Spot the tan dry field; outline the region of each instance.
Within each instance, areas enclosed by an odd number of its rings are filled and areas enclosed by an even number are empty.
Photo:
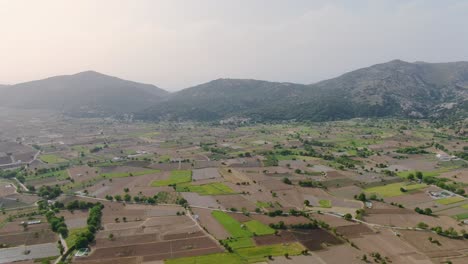
[[[30,245],[46,243],[54,242],[58,240],[58,236],[50,230],[49,225],[46,220],[42,217],[38,217],[37,220],[41,220],[42,223],[33,225],[29,225],[26,230],[23,227],[20,223],[23,221],[27,221],[27,218],[23,218],[17,219],[15,221],[6,223],[0,231],[0,244],[5,243],[9,245],[9,246]]]
[[[99,170],[98,169],[89,167],[87,166],[76,166],[78,167],[73,167],[68,169],[68,172],[71,178],[75,180],[75,182],[81,182],[88,181],[97,177],[98,175],[99,174],[95,172]]]
[[[233,194],[235,195],[221,195],[213,196],[214,199],[224,208],[233,208],[233,207],[240,211],[243,208],[250,212],[255,211],[256,207],[256,205],[250,201],[246,199],[245,199],[243,195]]]
[[[427,224],[431,227],[440,226],[445,229],[451,227],[456,228],[454,229],[459,230],[464,229],[458,226],[458,222],[451,218],[446,216],[441,216],[435,217],[423,215],[411,212],[412,213],[403,213],[403,214],[396,212],[390,213],[386,213],[370,214],[364,217],[365,221],[370,223],[389,226],[406,227],[416,227],[418,223],[423,222]]]
[[[280,191],[276,191],[278,199],[281,205],[296,208],[302,208],[304,205],[304,200],[306,200],[306,198],[299,192],[294,188],[294,189]]]
[[[65,222],[69,230],[70,229],[86,227],[87,225],[88,211],[86,210],[74,210],[73,213],[67,210],[63,210],[57,215],[58,217],[62,216],[65,218]]]
[[[425,191],[416,191],[418,192],[409,193],[404,195],[385,198],[386,202],[390,203],[393,202],[398,204],[402,204],[406,207],[412,209],[416,207],[422,207],[427,208],[429,204],[434,205],[436,205],[435,200],[430,197]],[[428,191],[432,188],[427,188]]]
[[[165,172],[163,173],[158,173],[139,176],[127,177],[121,178],[117,178],[104,180],[88,188],[87,189],[90,195],[94,195],[99,198],[105,198],[106,195],[111,195],[113,196],[117,194],[124,195],[124,189],[128,188],[132,196],[138,195],[140,191],[147,196],[151,196],[155,195],[159,191],[172,191],[172,188],[168,187],[150,187],[151,182],[155,180],[160,180],[169,177],[169,172]]]
[[[191,209],[193,210],[194,214],[198,215],[199,219],[199,222],[202,227],[206,228],[209,233],[213,235],[216,239],[225,239],[230,236],[230,235],[218,221],[213,217],[211,213],[212,211],[208,209],[195,208]]]
[[[342,245],[335,245],[331,247],[328,247],[324,250],[316,251],[312,252],[312,256],[314,256],[320,259],[320,262],[316,263],[339,263],[360,264],[364,262],[361,259],[363,253],[347,244]]]
[[[225,209],[224,207],[219,204],[214,196],[202,195],[200,195],[196,193],[186,192],[181,193],[181,194],[188,202],[191,206],[195,206],[212,208],[219,209]]]
[[[148,261],[161,260],[169,258],[175,258],[189,256],[194,256],[204,254],[223,252],[223,250],[212,240],[205,236],[205,237],[181,239],[158,242],[121,246],[105,248],[98,248],[91,253],[89,257],[81,258],[76,262],[94,263],[93,260],[97,263],[102,263],[101,260],[130,257],[143,257],[143,261]]]
[[[369,255],[373,252],[379,252],[383,257],[387,257],[394,263],[422,264],[426,264],[432,263],[429,258],[422,254],[413,246],[407,243],[401,239],[389,230],[382,230],[377,234],[363,235],[357,238],[351,238],[350,240],[357,245],[359,249],[365,252]]]
[[[459,169],[461,170],[456,170],[449,172],[443,173],[439,176],[441,177],[450,179],[454,181],[461,182],[467,184],[468,184],[468,170],[466,169]]]
[[[362,188],[352,185],[350,186],[335,188],[329,188],[329,192],[334,196],[343,198],[348,199],[353,199],[355,194],[356,196],[362,192]]]
[[[428,160],[428,156],[429,157],[433,158],[433,154],[427,154],[430,156],[418,155],[409,155],[410,159],[396,160],[395,159],[394,164],[408,168],[408,170],[428,171],[435,170],[437,167],[437,161],[433,160],[435,161]]]
[[[104,224],[105,230],[97,233],[96,242],[89,257],[76,259],[77,262],[96,263],[108,263],[112,260],[121,259],[125,259],[126,263],[141,263],[145,261],[153,261],[171,258],[221,252],[223,251],[220,246],[203,232],[193,220],[186,216],[162,216],[158,217],[150,217],[140,221],[131,222],[109,223]],[[113,239],[109,239],[109,234],[113,234]],[[140,210],[138,207],[129,210]]]
[[[229,168],[221,168],[220,167],[219,172],[224,179],[234,184],[239,183],[245,182],[249,182],[251,185],[253,182],[253,181],[243,173],[240,171],[235,169]],[[231,170],[231,172],[230,172],[227,170]]]
[[[221,176],[219,173],[217,168],[205,168],[203,169],[194,169],[192,172],[192,179],[193,181],[197,181],[211,179],[221,178]]]
[[[322,221],[328,224],[332,227],[339,227],[350,226],[355,225],[355,223],[350,221],[347,221],[340,217],[333,216],[325,214],[321,214],[315,213],[316,214],[312,214],[311,217],[317,220]]]
[[[452,239],[437,235],[430,232],[406,231],[399,231],[403,240],[412,245],[416,249],[432,258],[452,257],[456,257],[466,255],[468,248],[468,243],[463,240]],[[429,241],[429,237],[439,241],[441,245],[438,245]]]
[[[0,183],[0,197],[3,197],[17,193],[16,192],[16,188],[14,184],[8,181],[3,181],[1,182]]]
[[[0,239],[1,243],[6,243],[8,246],[13,247],[23,245],[31,245],[56,242],[58,240],[58,236],[49,229],[44,229],[40,230],[35,231],[29,230],[18,233],[9,233],[0,235]]]

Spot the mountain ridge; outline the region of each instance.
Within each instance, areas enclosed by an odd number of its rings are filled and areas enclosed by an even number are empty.
[[[72,115],[90,115],[103,116],[127,113],[142,110],[159,101],[168,94],[168,92],[153,85],[134,82],[103,74],[93,71],[85,71],[76,74],[55,76],[43,79],[26,82],[8,86],[8,89],[2,89],[2,95],[0,99],[0,103],[5,106],[25,108],[32,108],[53,110],[60,111]]]
[[[440,63],[412,63],[399,60],[378,64],[348,72],[337,77],[307,85],[302,84],[273,82],[247,79],[234,79],[222,78],[188,88],[172,94],[159,104],[151,107],[137,114],[137,118],[149,120],[186,120],[209,121],[234,117],[248,118],[261,121],[268,120],[304,120],[319,121],[343,119],[357,117],[376,117],[393,116],[427,118],[440,116],[444,112],[452,112],[460,116],[467,112],[465,105],[468,97],[468,62]],[[451,106],[452,111],[446,107]]]
[[[40,80],[0,87],[9,87],[0,91],[2,105],[33,108],[44,108],[61,111],[74,116],[87,116],[91,115],[110,116],[134,115],[137,119],[154,121],[173,120],[215,121],[230,118],[243,118],[259,121],[282,120],[301,120],[318,121],[337,120],[358,117],[378,117],[393,116],[423,118],[435,118],[446,116],[464,118],[468,112],[468,62],[464,61],[443,63],[409,62],[398,60],[392,60],[345,73],[336,77],[311,84],[299,84],[288,82],[277,82],[249,79],[220,78],[174,92],[169,92],[150,84],[144,84],[126,80],[92,71],[85,71],[70,75],[55,76]]]

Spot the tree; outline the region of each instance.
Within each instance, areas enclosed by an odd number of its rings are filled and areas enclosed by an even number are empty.
[[[284,177],[282,181],[283,181],[283,183],[291,185],[292,183],[290,179],[286,177]]]
[[[57,248],[58,247],[60,254],[61,255],[63,255],[64,251],[64,248],[60,240],[58,242]]]
[[[416,175],[416,179],[417,178],[420,180],[424,179],[423,178],[423,173],[419,171],[417,171],[415,175]]]
[[[367,199],[365,194],[364,193],[360,193],[357,198],[359,200],[363,202],[365,202]]]
[[[57,232],[60,233],[65,239],[68,235],[68,231],[67,227],[63,226],[62,226],[58,228]]]
[[[304,200],[304,205],[308,207],[309,205],[310,207],[310,201],[308,200]]]
[[[352,220],[352,215],[349,213],[348,213],[343,216],[345,220],[349,220],[348,221]]]
[[[83,236],[78,236],[75,240],[75,245],[77,249],[86,248],[88,246],[89,242],[87,238]]]
[[[419,222],[417,225],[417,228],[423,229],[427,229],[428,227],[428,225],[427,224],[423,222]]]
[[[432,215],[433,212],[432,211],[430,208],[425,208],[424,210],[424,214],[427,215]]]

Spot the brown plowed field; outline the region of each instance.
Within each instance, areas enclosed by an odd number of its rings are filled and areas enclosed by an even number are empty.
[[[322,244],[329,244],[336,245],[344,243],[335,237],[331,234],[324,230],[320,229],[313,229],[311,230],[299,230],[291,231],[298,241],[302,244],[309,250],[313,251],[323,249]]]
[[[343,226],[336,228],[336,231],[346,237],[352,238],[353,237],[358,237],[362,235],[363,234],[368,234],[373,233],[373,230],[371,229],[367,226],[363,224],[357,224],[355,225]]]
[[[92,254],[86,259],[92,260],[122,257],[143,256],[149,256],[158,255],[163,257],[159,259],[165,259],[169,253],[170,256],[180,256],[183,252],[200,249],[207,249],[216,248],[218,252],[222,251],[213,240],[207,237],[202,237],[198,238],[193,238],[168,241],[139,244],[106,248],[98,248],[92,252]]]

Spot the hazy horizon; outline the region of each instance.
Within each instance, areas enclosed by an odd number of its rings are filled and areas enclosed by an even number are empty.
[[[0,34],[2,41],[0,48],[0,84],[12,84],[41,79],[58,75],[67,75],[90,70],[132,81],[152,84],[169,91],[179,90],[219,78],[238,78],[310,84],[360,68],[397,59],[406,61],[445,62],[468,60],[468,1],[283,1],[233,1],[229,2],[209,1],[198,2],[170,1],[29,1],[12,1],[0,0]]]

